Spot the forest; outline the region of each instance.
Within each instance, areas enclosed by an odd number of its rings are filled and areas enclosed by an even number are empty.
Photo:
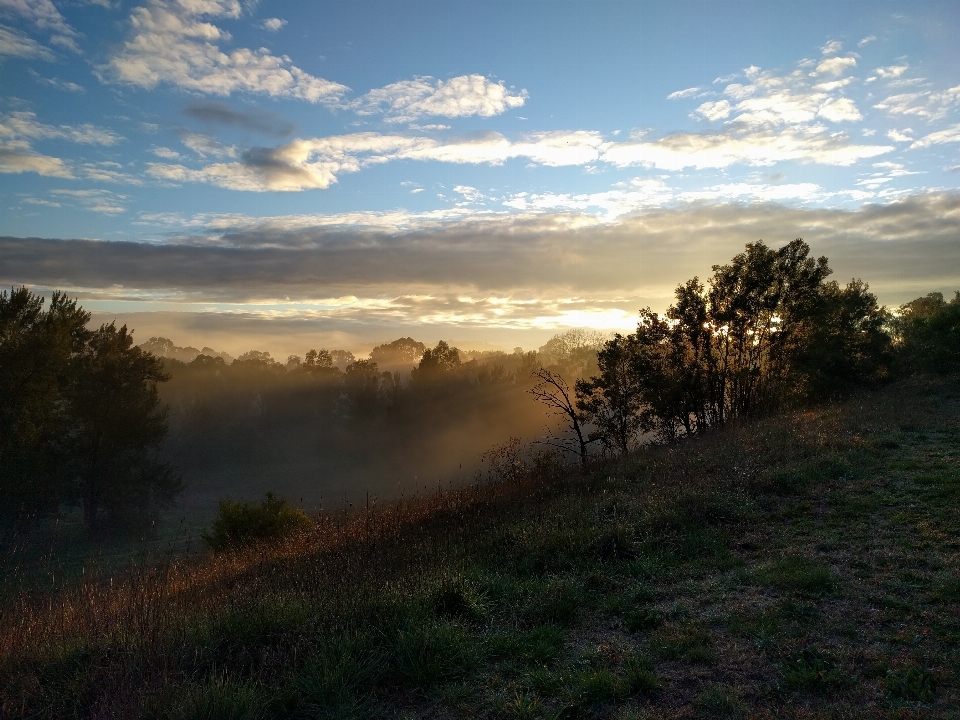
[[[671,443],[733,422],[844,396],[914,372],[952,372],[960,362],[960,294],[948,301],[935,292],[890,311],[880,306],[864,281],[831,281],[828,259],[811,257],[809,245],[798,239],[776,250],[756,241],[703,282],[696,277],[677,287],[673,303],[663,315],[643,308],[634,334],[608,336],[578,329],[559,334],[537,352],[462,352],[442,341],[432,348],[408,337],[378,346],[364,359],[343,350],[311,349],[282,363],[255,349],[235,359],[211,349],[181,348],[160,337],[135,346],[132,331],[114,324],[88,329],[89,314],[63,293],[55,292],[45,310],[43,298],[24,287],[0,294],[0,518],[6,533],[31,528],[75,507],[89,536],[150,534],[162,512],[178,502],[208,520],[217,499],[257,497],[272,490],[311,511],[432,491],[439,484],[471,482],[495,450],[522,437],[530,452],[559,452],[561,460],[587,466],[592,460],[626,455],[643,443]]]

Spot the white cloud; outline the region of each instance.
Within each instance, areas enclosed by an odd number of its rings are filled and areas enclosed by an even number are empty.
[[[820,61],[812,75],[828,75],[839,76],[848,69],[856,66],[856,59],[852,57],[831,57]]]
[[[371,91],[346,105],[361,115],[384,114],[386,121],[393,123],[410,122],[426,116],[461,117],[474,116],[491,117],[524,105],[528,94],[525,90],[515,93],[504,86],[503,82],[494,82],[481,75],[475,74],[455,77],[445,81],[426,76],[398,82]]]
[[[101,189],[87,189],[81,190],[57,189],[51,191],[51,194],[63,199],[69,198],[75,201],[83,209],[102,214],[111,215],[121,214],[127,210],[123,204],[128,196]]]
[[[82,86],[72,82],[60,80],[59,78],[49,78],[43,77],[38,74],[33,72],[38,81],[57,89],[72,92],[83,93],[87,90]]]
[[[877,67],[874,72],[881,78],[886,79],[893,79],[898,78],[908,69],[908,65],[902,65],[898,66]]]
[[[940,120],[947,116],[954,107],[960,105],[960,85],[939,92],[923,91],[891,95],[872,107],[878,109],[885,110],[888,114],[920,117],[930,121]]]
[[[902,132],[895,129],[889,130],[886,134],[887,137],[896,142],[913,142],[914,138],[910,137],[913,131],[909,128],[905,128]]]
[[[79,35],[66,21],[50,0],[0,0],[0,15],[21,17],[39,29],[51,31],[50,43],[79,54],[81,50],[76,43],[76,39]]]
[[[130,17],[133,33],[120,52],[109,60],[105,70],[117,80],[151,89],[162,83],[170,83],[182,89],[222,96],[238,92],[250,92],[276,97],[290,97],[314,102],[336,102],[348,89],[343,85],[313,76],[296,66],[285,56],[277,57],[267,49],[251,50],[243,47],[224,52],[219,46],[232,40],[230,35],[203,18],[236,17],[240,15],[240,4],[229,0],[181,0],[177,3],[167,0],[151,0],[146,6],[133,9]]]
[[[692,87],[682,90],[673,92],[668,95],[666,99],[684,99],[694,97],[701,92],[701,87]]]
[[[54,55],[50,50],[23,34],[13,29],[0,25],[0,55],[29,59],[39,59],[49,61],[54,60]]]
[[[272,32],[278,31],[288,23],[285,19],[275,18],[268,18],[263,21],[262,26],[265,29]]]
[[[156,156],[164,159],[173,160],[182,159],[182,155],[175,151],[166,147],[155,147],[150,150]]]
[[[28,139],[32,140],[61,139],[83,144],[114,145],[123,139],[111,130],[84,123],[78,126],[61,125],[57,126],[47,125],[37,121],[35,113],[27,111],[17,111],[0,117],[0,139]]]
[[[863,120],[862,116],[853,101],[848,98],[837,98],[828,100],[822,105],[818,111],[818,116],[823,117],[832,122],[853,122]]]
[[[820,186],[814,183],[801,183],[774,185],[766,184],[742,183],[728,183],[710,186],[698,191],[687,191],[679,194],[678,199],[689,201],[704,200],[717,200],[721,201],[747,199],[764,202],[780,202],[790,200],[798,200],[808,202],[822,199],[826,194]]]
[[[726,100],[710,101],[702,103],[699,107],[694,110],[694,114],[700,116],[709,121],[714,121],[727,118],[731,111],[731,104]]]
[[[0,13],[7,15],[17,15],[27,20],[39,28],[47,29],[65,34],[72,34],[76,32],[66,23],[63,17],[50,0],[0,0]]]
[[[833,55],[840,52],[843,46],[841,41],[833,40],[826,43],[821,49],[822,55]]]
[[[122,171],[120,164],[112,162],[100,162],[96,163],[84,163],[77,167],[77,171],[86,179],[100,182],[107,182],[128,185],[142,185],[143,182],[141,178]]]
[[[609,222],[626,215],[661,206],[675,197],[673,191],[660,179],[648,179],[634,178],[630,181],[628,189],[617,189],[595,193],[579,194],[533,193],[520,192],[503,201],[504,206],[526,213],[544,213],[552,211],[575,211],[582,212],[593,209],[601,211],[598,219]]]
[[[209,155],[220,158],[227,157],[234,158],[237,154],[235,148],[224,145],[214,138],[203,134],[190,131],[181,131],[180,138],[184,145],[197,154],[200,158],[205,158]]]
[[[693,111],[692,115],[709,121],[726,120],[728,125],[736,124],[757,129],[763,129],[786,125],[806,125],[822,118],[834,123],[862,121],[862,116],[853,100],[840,94],[854,79],[844,78],[811,84],[810,76],[798,69],[783,75],[751,67],[743,71],[750,83],[731,83],[724,88],[723,93],[729,100],[709,101],[703,103]],[[824,62],[843,58],[830,58]]]
[[[732,128],[725,133],[711,134],[682,133],[651,142],[638,141],[612,145],[604,151],[602,159],[618,166],[638,165],[676,171],[686,168],[724,168],[736,164],[763,166],[791,160],[803,162],[844,166],[891,151],[893,146],[854,145],[843,133],[829,133],[821,125],[786,129],[781,131],[739,132]]]
[[[869,43],[877,40],[876,36],[870,35],[865,37],[858,42],[858,47],[863,47]]]
[[[422,124],[424,125],[410,123],[407,129],[418,131],[428,132],[435,131],[443,131],[452,129],[450,125],[442,124]]]
[[[0,173],[11,174],[17,174],[27,172],[33,172],[43,176],[70,179],[74,177],[69,167],[59,158],[47,156],[34,152],[27,142],[20,141],[0,142]]]
[[[932,145],[937,145],[956,142],[960,142],[960,124],[956,124],[948,128],[931,133],[915,141],[910,147],[910,149],[926,148]]]
[[[906,169],[902,164],[893,162],[879,162],[873,163],[873,167],[883,170],[889,177],[898,177],[921,174],[924,174],[924,171],[911,171]]]
[[[31,197],[26,197],[22,199],[22,202],[30,204],[51,207],[61,207],[60,203],[55,202],[44,199],[35,198]]]
[[[295,191],[310,189],[325,189],[337,181],[337,174],[358,171],[364,167],[400,160],[436,161],[458,164],[501,164],[512,159],[526,159],[539,165],[554,166],[583,165],[599,160],[601,149],[607,145],[599,133],[586,131],[559,131],[528,134],[513,142],[495,131],[440,140],[434,138],[362,133],[294,141],[274,148],[253,148],[243,153],[242,162],[212,165],[200,170],[192,170],[180,165],[151,164],[147,172],[154,177],[176,182],[207,182],[232,189],[249,190]]]

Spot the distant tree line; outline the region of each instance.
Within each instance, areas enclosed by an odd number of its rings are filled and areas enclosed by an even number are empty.
[[[0,293],[0,529],[28,527],[57,512],[63,505],[81,508],[84,527],[90,535],[148,527],[157,510],[173,500],[180,482],[170,467],[157,459],[157,450],[167,431],[166,415],[159,402],[157,384],[167,379],[160,359],[135,347],[126,326],[118,328],[112,323],[89,331],[90,314],[60,292],[55,292],[45,310],[44,299],[23,287]]]
[[[599,373],[571,384],[555,372],[539,369],[533,395],[566,421],[567,432],[554,442],[585,461],[594,444],[606,453],[627,454],[642,438],[669,441],[721,427],[740,418],[755,417],[804,403],[841,397],[859,388],[872,387],[908,372],[954,372],[960,369],[960,293],[949,303],[937,292],[903,305],[895,314],[880,306],[866,283],[856,279],[843,286],[827,279],[831,272],[826,257],[813,259],[808,244],[798,239],[779,249],[771,249],[762,242],[751,243],[728,264],[712,266],[713,273],[705,285],[696,277],[675,289],[675,301],[663,315],[644,308],[635,333],[611,337],[596,354]]]

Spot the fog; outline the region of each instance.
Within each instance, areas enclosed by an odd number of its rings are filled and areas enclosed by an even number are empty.
[[[249,351],[234,359],[209,347],[182,347],[165,338],[152,338],[140,346],[164,357],[171,379],[160,386],[161,398],[167,407],[170,431],[162,455],[180,471],[185,486],[175,514],[191,524],[207,524],[223,497],[252,501],[271,491],[312,512],[427,493],[485,476],[484,452],[515,437],[528,444],[543,436],[551,419],[529,393],[532,370],[542,364],[562,372],[571,379],[594,371],[597,347],[604,335],[570,330],[533,352],[461,351],[442,342],[432,349],[408,337],[374,348],[369,357],[356,357],[348,351],[320,350],[278,361],[265,351]]]

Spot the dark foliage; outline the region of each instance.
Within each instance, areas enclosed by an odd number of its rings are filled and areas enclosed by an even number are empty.
[[[44,299],[23,288],[0,293],[0,515],[4,528],[30,527],[68,505],[82,505],[85,529],[92,535],[115,530],[143,531],[159,508],[171,501],[180,486],[170,467],[156,460],[155,452],[166,433],[165,413],[159,407],[157,384],[168,379],[158,358],[134,346],[128,328],[105,325],[94,331],[85,329],[90,315],[61,293],[54,293],[47,311],[43,310]]]
[[[219,552],[231,548],[237,548],[256,541],[278,540],[295,532],[309,528],[312,524],[310,518],[301,510],[290,505],[270,492],[262,502],[243,503],[227,499],[221,500],[219,504],[219,512],[212,526],[210,533],[202,535],[212,549]]]
[[[901,369],[906,372],[947,373],[960,371],[960,290],[948,303],[938,291],[907,303],[899,308],[899,313],[892,323]]]
[[[859,387],[874,385],[889,376],[890,340],[884,329],[888,316],[862,281],[853,280],[844,288],[825,279],[831,273],[826,258],[812,259],[807,244],[798,239],[779,249],[770,249],[762,242],[751,243],[727,265],[716,266],[706,287],[696,277],[676,289],[676,301],[663,316],[644,308],[636,333],[626,337],[616,335],[598,354],[599,375],[577,383],[577,405],[606,448],[625,455],[643,433],[654,432],[665,441],[719,427],[737,418],[761,415],[798,402],[843,395]]]

